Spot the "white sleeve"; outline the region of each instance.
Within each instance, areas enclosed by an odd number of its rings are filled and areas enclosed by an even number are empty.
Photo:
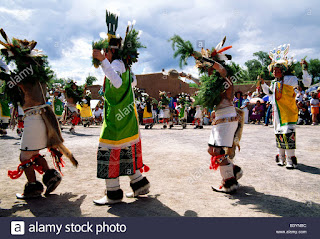
[[[290,75],[286,75],[288,76],[284,76],[284,84],[289,85],[293,87],[297,87],[298,85],[298,78],[296,76]]]
[[[263,84],[261,84],[262,89],[265,94],[269,96],[271,96],[273,94],[271,88],[265,83]]]
[[[311,85],[312,79],[308,72],[305,70],[303,70],[303,72],[302,79],[303,77],[302,82],[303,83],[305,87],[309,87]]]
[[[122,83],[121,74],[125,72],[125,68],[124,63],[118,60],[114,60],[110,65],[110,61],[109,63],[108,59],[104,59],[106,60],[103,60],[101,66],[106,76],[114,86],[114,87],[118,88],[121,87]]]

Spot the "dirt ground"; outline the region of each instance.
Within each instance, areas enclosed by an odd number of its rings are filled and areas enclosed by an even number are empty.
[[[227,195],[211,191],[211,185],[219,186],[220,182],[220,173],[209,170],[210,157],[207,152],[207,142],[211,127],[206,125],[202,130],[196,130],[190,125],[183,131],[179,125],[172,129],[162,129],[159,124],[151,130],[146,130],[141,126],[143,154],[144,163],[150,167],[150,171],[146,175],[151,183],[151,191],[148,196],[137,199],[124,199],[123,203],[111,206],[95,206],[91,200],[102,197],[106,186],[104,181],[96,178],[96,156],[100,127],[94,126],[87,128],[77,125],[75,135],[70,134],[67,129],[63,130],[65,145],[72,151],[79,162],[79,168],[74,168],[69,161],[65,160],[67,165],[63,170],[63,179],[59,187],[50,196],[26,201],[16,199],[15,193],[22,192],[26,180],[24,175],[14,181],[7,177],[7,171],[16,169],[18,162],[20,141],[15,132],[10,131],[7,137],[0,138],[0,216],[9,217],[117,217],[155,216],[220,217],[320,217],[320,162],[319,155],[320,139],[319,134],[320,126],[297,126],[297,147],[298,169],[292,170],[277,166],[273,159],[276,153],[275,140],[272,128],[259,125],[245,125],[241,146],[241,152],[237,152],[235,162],[244,170],[244,177],[238,182],[242,185],[237,194]],[[122,189],[126,192],[130,191],[128,176],[120,179]],[[44,149],[41,153],[46,155],[50,166],[53,166],[52,160]],[[38,180],[42,179],[42,175],[38,175]]]

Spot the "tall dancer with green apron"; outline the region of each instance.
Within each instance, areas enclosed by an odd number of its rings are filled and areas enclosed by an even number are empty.
[[[117,20],[117,18],[107,13],[107,23],[109,35],[108,46],[105,50],[105,54],[102,54],[100,50],[96,49],[93,50],[93,58],[101,61],[101,67],[105,75],[104,84],[104,99],[105,97],[104,120],[100,136],[97,157],[98,162],[97,169],[97,178],[105,179],[106,185],[106,195],[98,200],[94,200],[94,203],[100,205],[118,203],[122,201],[123,196],[123,192],[120,187],[119,176],[129,176],[131,181],[130,184],[133,192],[126,194],[127,197],[135,197],[149,193],[150,184],[146,177],[142,176],[143,171],[147,172],[149,168],[143,164],[142,157],[141,143],[137,111],[134,101],[134,95],[132,87],[135,78],[130,71],[130,65],[133,63],[126,60],[125,55],[121,55],[120,50],[122,38],[115,38],[115,22],[108,24],[108,21]],[[127,32],[127,36],[133,31]]]

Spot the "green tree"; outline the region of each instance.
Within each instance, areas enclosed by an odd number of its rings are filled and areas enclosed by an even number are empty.
[[[54,75],[47,84],[49,89],[54,87],[55,84],[60,84],[62,88],[63,87],[64,87],[66,80],[63,78],[58,78],[55,73]]]
[[[320,60],[318,59],[310,59],[308,68],[308,72],[312,75],[313,81],[313,83],[317,83],[315,81],[319,80],[320,76]]]
[[[300,64],[300,62],[295,62],[297,63],[293,63],[293,72],[296,77],[300,79],[302,78],[302,68]]]
[[[248,75],[250,81],[254,81],[257,80],[257,76],[260,75],[263,70],[263,68],[261,62],[255,59],[253,59],[245,62],[245,66],[247,67]]]
[[[98,80],[95,76],[93,76],[89,75],[86,79],[86,83],[88,87],[89,86],[93,85],[94,82]]]
[[[228,65],[230,68],[233,76],[237,77],[237,82],[235,82],[235,84],[244,82],[245,81],[249,81],[248,73],[245,69],[241,69],[243,68],[238,64],[234,63],[236,62],[232,62],[229,64]]]
[[[270,66],[271,60],[269,57],[269,54],[266,52],[260,51],[258,52],[253,53],[253,56],[257,57],[260,62],[262,65],[262,66],[267,68],[268,66],[269,64]]]

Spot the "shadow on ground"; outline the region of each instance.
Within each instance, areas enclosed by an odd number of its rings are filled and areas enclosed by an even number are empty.
[[[236,206],[241,205],[252,205],[252,209],[257,211],[275,215],[275,216],[288,217],[320,217],[320,204],[315,203],[311,201],[304,202],[306,203],[295,201],[285,197],[270,195],[259,192],[256,191],[254,187],[250,186],[241,186],[236,194],[226,196],[233,200],[238,200],[232,205]]]
[[[18,137],[14,137],[6,135],[4,136],[0,136],[0,139],[3,140],[9,140],[13,139],[20,140],[21,138],[17,136]]]
[[[9,209],[4,209],[0,208],[0,217],[15,217],[14,213],[21,211],[30,210],[33,215],[37,217],[83,217],[80,207],[87,195],[78,196],[71,193],[65,193],[59,195],[53,194],[45,198],[43,197],[35,199],[23,200],[17,200],[15,204]]]
[[[107,213],[121,217],[180,217],[180,215],[165,205],[156,198],[160,195],[150,195],[146,197],[140,197],[135,201],[131,203],[123,203],[111,205]],[[184,214],[184,216],[189,217],[197,217],[197,213],[188,209]]]
[[[309,173],[311,174],[320,175],[320,169],[316,167],[310,166],[303,164],[299,163],[297,169],[298,170],[302,171],[303,172]]]

